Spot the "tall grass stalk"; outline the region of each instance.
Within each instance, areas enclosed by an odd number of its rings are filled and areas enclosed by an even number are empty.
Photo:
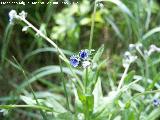
[[[95,19],[96,15],[95,17],[96,13],[97,5],[97,0],[95,0],[94,5],[94,9],[92,17],[91,29],[89,43],[89,49],[93,48],[92,47],[93,37],[94,27],[95,23]]]
[[[28,82],[29,87],[34,98],[36,102],[36,104],[40,106],[40,104],[36,96],[32,87],[30,83]],[[24,70],[20,64],[18,62],[14,56],[14,59],[16,63],[19,67],[24,76],[27,81],[28,79],[28,78]],[[46,113],[44,111],[40,110],[40,112],[44,120],[48,120]]]
[[[18,108],[31,108],[41,110],[50,111],[50,112],[54,110],[52,108],[44,107],[46,106],[36,105],[0,105],[0,109],[5,109]],[[55,110],[54,112],[56,112]]]
[[[64,76],[63,70],[62,67],[61,59],[59,57],[60,69],[61,73],[61,77],[64,89],[66,99],[67,109],[70,110],[69,105],[69,100],[67,90],[65,81]]]
[[[130,64],[128,64],[125,68],[125,70],[122,76],[118,86],[117,91],[119,91],[123,84],[128,71]]]

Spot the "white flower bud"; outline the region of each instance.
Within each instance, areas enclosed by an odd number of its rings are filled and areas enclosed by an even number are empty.
[[[123,64],[123,65],[125,68],[130,64],[134,62],[137,58],[138,57],[133,55],[129,52],[127,50],[124,55]]]
[[[159,49],[156,45],[152,44],[151,46],[150,44],[150,47],[148,51],[148,56],[149,56],[154,52],[160,52],[160,47]]]
[[[25,11],[21,11],[23,12],[19,13],[19,16],[23,18],[24,20],[27,16],[27,13]]]
[[[22,32],[26,32],[28,30],[29,26],[25,26],[22,28]]]
[[[129,44],[129,50],[133,50],[136,46],[135,44]]]
[[[87,61],[83,61],[82,64],[83,68],[86,68],[90,66],[91,64],[91,62]]]
[[[13,21],[17,16],[17,12],[15,10],[11,10],[9,13],[9,20],[11,24]]]

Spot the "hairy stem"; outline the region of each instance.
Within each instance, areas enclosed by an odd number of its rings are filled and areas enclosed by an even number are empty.
[[[64,59],[68,62],[70,62],[68,60],[60,48],[49,38],[45,35],[38,29],[35,27],[29,22],[24,18],[23,18],[19,16],[17,17],[22,20],[24,22],[30,27],[39,35],[47,41],[57,49],[57,50],[63,58]]]
[[[118,86],[117,91],[119,91],[122,86],[124,82],[124,80],[127,74],[130,64],[128,65],[126,66],[128,67],[126,67],[124,72],[122,76]]]

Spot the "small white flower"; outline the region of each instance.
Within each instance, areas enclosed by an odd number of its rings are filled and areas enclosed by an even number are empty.
[[[90,66],[91,64],[91,62],[89,61],[83,61],[82,64],[83,68],[86,68]]]
[[[13,21],[17,16],[17,12],[15,10],[11,10],[9,13],[9,20],[11,24]]]
[[[130,52],[126,51],[124,55],[123,64],[124,67],[126,67],[130,64],[134,62],[137,58],[137,56],[132,55]]]
[[[19,16],[23,18],[24,20],[27,16],[27,13],[25,11],[21,11],[23,12],[19,13]]]
[[[1,108],[0,113],[3,113],[3,117],[4,116],[8,114],[8,110],[4,109],[2,109]]]
[[[136,46],[135,44],[129,44],[129,50],[133,50]]]
[[[154,52],[160,52],[160,47],[159,49],[156,45],[152,44],[151,46],[150,44],[150,49],[148,51],[148,56],[149,56]]]
[[[29,26],[25,26],[22,28],[22,32],[26,32],[28,30]]]
[[[143,46],[143,44],[141,43],[136,43],[136,48],[142,48]]]

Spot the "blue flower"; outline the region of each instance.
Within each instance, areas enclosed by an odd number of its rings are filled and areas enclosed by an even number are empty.
[[[86,60],[89,56],[89,50],[85,49],[86,50],[81,50],[79,53],[80,58],[84,60]]]
[[[79,64],[79,58],[77,56],[73,55],[70,57],[70,63],[73,67],[77,67]]]
[[[159,104],[159,99],[153,99],[153,104],[154,106],[158,106]]]

